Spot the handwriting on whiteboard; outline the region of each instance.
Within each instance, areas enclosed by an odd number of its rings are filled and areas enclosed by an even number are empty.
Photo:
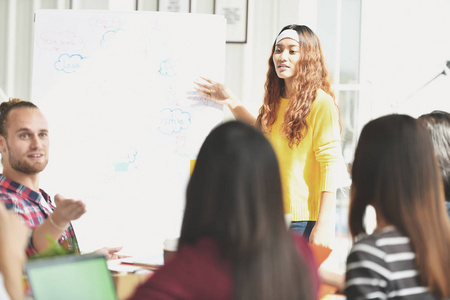
[[[38,39],[38,46],[43,49],[52,51],[61,52],[78,52],[84,47],[84,43],[83,39],[79,36],[71,32],[45,32],[40,35]]]
[[[181,109],[174,109],[166,108],[161,110],[159,130],[166,135],[170,135],[174,133],[179,133],[184,129],[188,128],[191,123],[191,117],[190,113],[182,111]]]
[[[61,71],[67,73],[73,73],[77,71],[81,66],[83,62],[83,60],[87,58],[79,54],[74,54],[70,55],[70,54],[65,53],[61,55],[60,55],[57,61],[55,62],[54,66],[56,70]]]

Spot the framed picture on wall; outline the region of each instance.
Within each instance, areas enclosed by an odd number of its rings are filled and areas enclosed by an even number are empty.
[[[247,35],[248,13],[248,0],[214,0],[214,14],[224,15],[227,21],[227,43],[247,43]]]
[[[157,3],[157,9],[158,11],[167,12],[182,12],[189,13],[191,10],[191,0],[158,0]]]

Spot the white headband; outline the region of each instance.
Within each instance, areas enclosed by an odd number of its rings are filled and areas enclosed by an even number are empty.
[[[299,37],[298,32],[292,29],[288,29],[283,31],[277,36],[276,40],[276,44],[278,44],[280,40],[287,38],[293,39],[299,43]]]

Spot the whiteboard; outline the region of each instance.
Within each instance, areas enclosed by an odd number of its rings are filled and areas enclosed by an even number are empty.
[[[38,105],[49,122],[51,147],[49,164],[41,175],[40,186],[52,196],[57,192],[68,198],[81,199],[86,203],[87,213],[73,223],[82,251],[90,251],[106,246],[124,246],[123,253],[131,255],[143,255],[162,250],[162,243],[165,238],[178,236],[184,207],[186,186],[188,181],[190,160],[195,158],[203,141],[212,128],[223,120],[222,107],[202,97],[195,91],[193,82],[201,76],[206,76],[223,82],[225,65],[225,34],[226,22],[223,16],[159,12],[124,12],[68,10],[39,10],[35,16],[35,30],[32,87],[32,101]]]

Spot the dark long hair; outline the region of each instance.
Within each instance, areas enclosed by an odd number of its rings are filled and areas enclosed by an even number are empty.
[[[355,154],[352,171],[352,187],[349,220],[349,225],[353,238],[366,231],[363,224],[363,217],[367,205],[372,205],[387,223],[392,225],[409,237],[416,255],[416,263],[423,284],[427,286],[439,297],[445,298],[450,297],[450,287],[448,283],[448,277],[450,273],[450,223],[446,212],[442,182],[434,154],[430,134],[422,123],[411,117],[404,115],[388,115],[369,122],[362,131]]]
[[[295,80],[296,84],[292,95],[296,95],[291,100],[284,116],[284,120],[281,126],[281,132],[289,141],[289,146],[298,145],[302,139],[306,136],[308,129],[306,119],[310,113],[311,106],[317,95],[317,89],[321,89],[334,98],[334,95],[331,89],[327,71],[319,39],[315,33],[306,25],[286,25],[280,32],[290,29],[297,31],[299,38],[299,46],[300,58],[297,63],[297,68],[298,72],[295,76]],[[263,104],[260,109],[256,124],[264,132],[270,132],[272,126],[276,121],[280,98],[285,88],[285,84],[284,80],[278,77],[273,60],[273,55],[276,45],[276,39],[272,48],[272,52],[268,61],[269,67],[265,87],[265,92]]]
[[[428,114],[420,115],[419,120],[423,121],[426,126],[430,130],[433,143],[434,149],[441,172],[442,179],[443,179],[445,195],[447,201],[450,201],[450,114],[444,111],[440,111],[436,110]]]
[[[306,263],[299,255],[292,238],[287,230],[284,218],[282,191],[278,163],[272,147],[262,134],[252,127],[236,120],[219,126],[212,131],[202,146],[190,181],[188,185],[186,204],[179,243],[180,247],[206,237],[213,239],[219,244],[223,257],[231,261],[234,290],[234,299],[313,299],[312,282]]]

